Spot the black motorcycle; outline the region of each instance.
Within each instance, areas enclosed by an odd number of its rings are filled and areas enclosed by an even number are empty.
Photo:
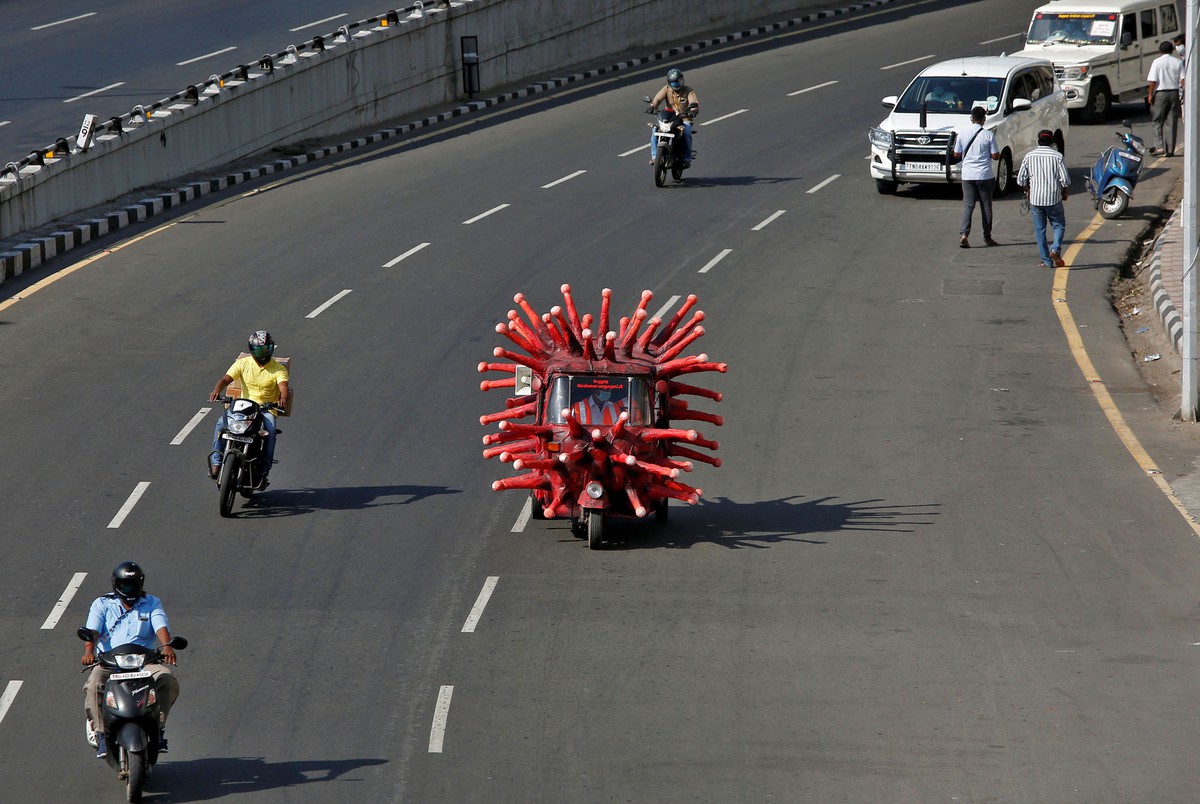
[[[264,412],[282,412],[283,408],[273,403],[260,404],[248,399],[223,396],[216,400],[226,404],[225,427],[221,430],[220,439],[223,446],[221,468],[215,480],[219,490],[219,505],[221,517],[231,517],[235,495],[240,494],[245,499],[250,499],[254,491],[260,488],[264,475],[269,473],[265,455],[266,437],[263,420]],[[283,431],[276,427],[276,435]]]
[[[655,141],[656,153],[655,161],[653,165],[655,186],[664,187],[668,171],[676,182],[682,181],[682,174],[692,160],[694,153],[685,152],[684,119],[675,109],[668,106],[659,111],[655,122],[650,124]],[[646,114],[654,114],[653,108],[646,108]],[[651,99],[646,96],[645,101],[650,104]]]
[[[159,754],[159,707],[152,675],[144,666],[163,662],[161,651],[136,644],[127,644],[99,653],[96,657],[97,664],[112,671],[105,683],[102,693],[103,706],[100,715],[107,748],[106,762],[127,785],[128,802],[141,802],[144,783]],[[100,636],[88,628],[79,628],[77,633],[81,640],[95,642]],[[176,651],[187,647],[189,641],[176,635],[168,644]]]

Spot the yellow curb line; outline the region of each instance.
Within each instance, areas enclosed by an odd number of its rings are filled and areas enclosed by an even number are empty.
[[[1131,430],[1089,357],[1067,301],[1067,286],[1071,267],[1086,241],[1098,232],[1104,219],[1097,214],[1064,254],[1065,267],[1055,268],[1051,300],[1059,319],[1074,359],[1113,429],[1134,460],[1180,513],[1196,534],[1200,537],[1200,525],[1177,497],[1161,472]]]

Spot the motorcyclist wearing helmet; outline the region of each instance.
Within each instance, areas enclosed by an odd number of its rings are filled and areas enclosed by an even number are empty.
[[[674,109],[683,121],[685,162],[682,167],[689,168],[692,151],[692,120],[698,115],[699,107],[698,97],[694,89],[684,83],[684,75],[679,69],[673,68],[667,73],[667,83],[653,98],[651,104],[651,112],[657,112],[659,105],[664,103],[668,107]],[[654,164],[656,160],[657,142],[652,133],[651,140],[651,154],[650,163]]]
[[[165,727],[170,710],[179,693],[179,684],[168,666],[176,665],[176,653],[168,644],[171,638],[167,616],[160,599],[144,591],[144,571],[134,561],[123,561],[114,568],[112,575],[112,592],[95,599],[90,607],[85,627],[99,634],[97,640],[86,642],[81,660],[84,666],[95,665],[84,686],[86,714],[89,732],[88,741],[96,747],[98,758],[107,755],[101,714],[104,685],[112,671],[97,664],[95,654],[128,644],[137,644],[162,652],[162,664],[147,664],[144,669],[152,674],[160,712],[159,753],[167,751]]]
[[[241,382],[242,396],[260,404],[275,403],[282,407],[287,406],[289,374],[287,368],[273,358],[276,343],[267,330],[257,330],[248,337],[248,355],[238,358],[217,382],[209,398],[215,403],[229,385],[236,380]],[[263,410],[264,429],[267,433],[265,444],[264,465],[259,484],[260,490],[268,486],[268,475],[273,464],[276,436],[275,416],[270,412]],[[222,458],[220,435],[226,424],[226,412],[222,412],[215,425],[210,460],[210,471],[214,480],[218,476]]]

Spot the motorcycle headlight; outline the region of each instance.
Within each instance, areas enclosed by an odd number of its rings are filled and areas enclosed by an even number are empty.
[[[1089,70],[1089,65],[1072,65],[1064,68],[1063,78],[1066,80],[1080,80],[1086,78]]]
[[[117,655],[116,660],[119,667],[124,670],[134,670],[141,669],[145,662],[145,656],[141,654]]]
[[[252,425],[254,419],[241,414],[233,414],[227,417],[227,427],[229,431],[234,434],[244,434]]]
[[[886,149],[892,145],[892,133],[879,127],[871,127],[869,130],[869,139],[872,145]]]

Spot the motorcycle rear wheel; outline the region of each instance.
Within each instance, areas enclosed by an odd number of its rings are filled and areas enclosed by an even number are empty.
[[[659,149],[654,166],[654,180],[655,186],[660,188],[665,185],[667,168],[666,163],[667,158],[664,149]]]
[[[1124,193],[1118,190],[1111,190],[1101,198],[1099,206],[1099,211],[1102,217],[1106,219],[1115,219],[1119,217],[1126,211],[1129,201],[1129,197]]]
[[[219,477],[219,508],[221,517],[231,517],[235,496],[237,491],[238,459],[228,455],[222,465]]]
[[[127,784],[127,800],[132,804],[136,804],[142,801],[142,795],[146,774],[146,755],[141,752],[127,752],[128,771]]]

